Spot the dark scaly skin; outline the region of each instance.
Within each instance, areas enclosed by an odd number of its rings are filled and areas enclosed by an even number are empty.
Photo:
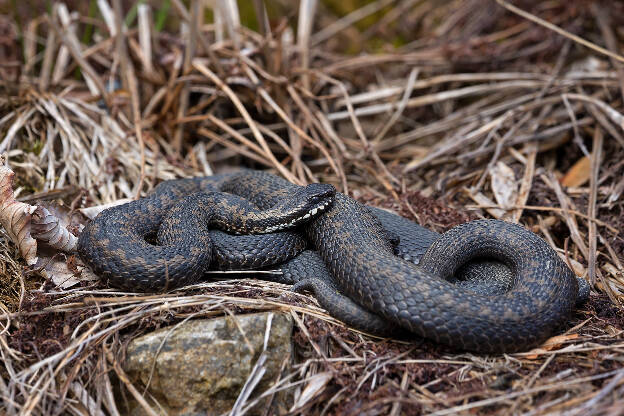
[[[207,271],[212,262],[216,268],[251,269],[284,262],[299,253],[305,246],[305,240],[290,231],[263,235],[232,236],[210,231],[209,226],[216,226],[237,233],[263,233],[279,227],[292,228],[309,220],[332,202],[335,189],[329,185],[314,184],[294,189],[291,195],[272,204],[265,204],[261,210],[245,199],[235,196],[238,181],[252,180],[253,172],[163,182],[146,198],[105,210],[83,230],[78,241],[78,253],[85,263],[99,276],[113,286],[132,290],[159,291],[194,283]],[[153,239],[157,235],[159,245],[150,244],[146,239]]]
[[[235,236],[219,230],[210,230],[210,234],[213,245],[214,259],[211,268],[222,270],[254,270],[271,267],[285,262],[301,253],[307,246],[305,239],[301,234],[293,231],[284,231],[271,235],[239,235]]]
[[[483,352],[493,352],[525,350],[547,339],[569,316],[577,300],[578,284],[571,271],[542,239],[520,226],[494,220],[475,221],[459,226],[444,234],[429,248],[418,266],[397,257],[380,222],[369,209],[343,194],[337,193],[332,209],[303,227],[307,238],[320,255],[332,279],[320,284],[304,280],[298,283],[299,288],[306,286],[314,290],[321,304],[327,307],[345,296],[353,302],[333,308],[339,320],[358,321],[353,303],[370,311],[368,316],[360,317],[360,327],[373,328],[371,332],[384,332],[383,320],[399,326],[421,336],[462,349]],[[457,269],[465,263],[477,258],[492,258],[507,264],[515,276],[512,287],[503,293],[486,296],[447,282]],[[282,180],[268,179],[262,197],[279,198],[293,191],[294,185]],[[255,188],[242,185],[246,189],[240,191],[253,202],[258,204]],[[376,324],[368,321],[378,315]]]
[[[321,256],[344,293],[366,308],[412,332],[435,341],[469,350],[484,352],[515,351],[529,348],[549,337],[553,329],[568,317],[575,303],[578,288],[572,273],[545,242],[521,227],[497,221],[476,221],[457,227],[445,234],[430,247],[418,267],[393,255],[392,247],[379,238],[379,225],[369,213],[353,200],[338,194],[333,209],[306,227],[310,241],[318,248],[322,243]],[[486,296],[465,290],[446,281],[460,266],[478,256],[495,258],[508,263],[517,277],[514,287],[502,295]],[[358,223],[367,233],[351,232]],[[361,215],[347,216],[342,213],[359,211]],[[355,251],[356,255],[345,257],[343,253]]]
[[[341,293],[338,284],[331,275],[317,251],[307,250],[280,266],[281,276],[277,280],[282,283],[294,284],[293,290],[313,292],[319,302],[332,316],[337,317],[351,327],[369,333],[381,336],[401,336],[401,329],[380,316],[372,313]],[[442,236],[396,214],[372,207],[367,207],[385,229],[398,240],[398,244],[393,243],[394,254],[414,264],[418,264],[430,246]],[[463,265],[453,276],[447,277],[447,281],[465,289],[483,295],[501,295],[512,288],[515,274],[503,263],[492,259],[478,258]],[[577,278],[579,290],[575,305],[580,306],[588,300],[590,288],[584,279]]]
[[[467,290],[486,295],[497,295],[505,293],[513,286],[514,276],[511,270],[503,262],[485,258],[478,258],[461,266],[459,270],[452,276],[448,277],[446,280]],[[399,240],[397,245],[393,243],[395,254],[412,263],[418,264],[430,246],[440,238],[440,234],[427,229],[407,219],[393,213],[374,207],[367,207],[380,222],[383,228],[390,231]],[[575,305],[580,306],[588,300],[590,292],[590,288],[587,282],[581,278],[577,278],[579,290]]]
[[[290,270],[293,275],[315,274],[332,276],[328,281],[317,278],[299,280],[297,286],[314,290],[319,300],[335,316],[348,322],[359,321],[360,328],[371,328],[372,332],[392,332],[399,326],[419,335],[459,348],[482,352],[516,351],[529,348],[544,340],[569,316],[577,297],[577,283],[572,273],[545,242],[522,227],[498,221],[476,221],[455,228],[432,243],[418,266],[396,256],[388,233],[369,209],[342,194],[336,194],[334,204],[327,212],[303,226],[305,235],[320,255],[327,270],[305,271]],[[494,295],[484,295],[447,282],[462,264],[483,256],[503,262],[512,270],[514,278],[510,289]],[[257,172],[238,177],[229,190],[244,196],[261,209],[275,205],[281,199],[289,196],[299,188],[275,176]],[[289,273],[289,263],[285,267],[285,274]]]

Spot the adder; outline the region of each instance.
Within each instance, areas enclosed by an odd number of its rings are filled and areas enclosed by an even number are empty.
[[[388,336],[404,330],[456,348],[486,353],[525,350],[545,340],[569,317],[576,303],[587,298],[589,288],[579,280],[546,242],[521,226],[497,220],[478,220],[458,226],[440,235],[393,214],[361,204],[328,185],[316,184],[301,187],[266,172],[243,171],[235,173],[163,182],[146,198],[105,210],[88,225],[79,237],[78,252],[83,261],[97,274],[113,286],[146,291],[160,291],[195,282],[210,268],[258,269],[279,267],[282,272],[281,281],[294,284],[295,290],[311,290],[331,315],[358,329]],[[253,233],[236,236],[231,233]],[[212,230],[215,226],[225,231]]]

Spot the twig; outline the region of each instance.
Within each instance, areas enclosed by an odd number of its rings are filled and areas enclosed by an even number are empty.
[[[595,220],[597,212],[596,204],[597,202],[597,195],[598,179],[602,157],[603,141],[602,129],[596,128],[594,132],[591,157],[590,192],[588,204],[588,210],[587,215],[590,220],[588,222],[589,233],[588,238],[589,253],[588,264],[588,272],[590,284],[594,286],[596,279],[596,269],[597,243],[596,224]]]
[[[562,29],[553,24],[546,21],[538,17],[524,11],[516,7],[504,0],[495,0],[498,4],[514,13],[518,14],[524,18],[547,28],[580,44],[619,61],[624,63],[624,57],[618,54],[612,52],[569,32]]]
[[[396,110],[387,122],[376,135],[371,141],[372,145],[374,146],[381,141],[392,127],[399,119],[403,113],[407,105],[410,96],[411,96],[418,73],[418,70],[414,68],[410,72],[404,91],[403,97],[402,97]]]
[[[242,103],[234,92],[224,83],[206,66],[197,58],[192,63],[194,68],[207,77],[222,90],[226,93],[247,123],[251,129],[254,136],[275,167],[285,178],[294,183],[299,184],[299,180],[295,177],[278,161],[270,150],[264,138]]]
[[[311,43],[313,46],[326,40],[352,25],[358,21],[368,16],[377,12],[395,2],[397,0],[377,0],[353,11],[336,21],[319,31],[312,36]]]
[[[504,208],[495,204],[490,205],[466,205],[466,209],[485,209],[494,208],[503,210],[506,209],[515,210],[520,209],[536,211],[550,211],[564,214],[568,213],[582,218],[595,223],[606,228],[613,233],[619,233],[618,229],[596,218],[591,218],[587,215],[579,211],[572,209],[560,207],[551,207],[527,205],[515,205]]]
[[[121,63],[122,73],[124,76],[125,82],[130,92],[131,104],[131,109],[135,134],[139,142],[140,156],[141,160],[140,165],[140,176],[136,185],[135,196],[136,200],[140,197],[145,177],[145,144],[143,138],[141,124],[140,97],[134,67],[131,62],[128,55],[125,40],[125,36],[122,25],[122,6],[120,0],[114,0],[113,2],[115,13],[116,35],[116,49]]]

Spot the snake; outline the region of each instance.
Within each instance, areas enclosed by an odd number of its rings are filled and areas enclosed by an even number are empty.
[[[476,220],[457,226],[440,235],[397,215],[364,205],[326,184],[296,185],[264,171],[242,171],[233,173],[161,182],[147,197],[105,210],[86,226],[78,239],[78,254],[87,266],[112,286],[142,291],[161,291],[196,282],[210,267],[259,269],[281,266],[282,281],[293,284],[294,290],[312,292],[320,304],[335,318],[366,332],[383,335],[405,332],[459,349],[481,353],[496,353],[526,350],[544,341],[567,321],[579,299],[586,298],[588,290],[545,240],[520,225],[498,220]],[[462,274],[480,276],[474,279],[461,278]]]
[[[335,187],[325,184],[312,184],[294,189],[291,194],[269,205],[261,203],[262,209],[236,194],[239,182],[248,180],[251,185],[252,173],[172,180],[161,183],[147,197],[104,210],[84,228],[78,239],[77,252],[91,270],[112,286],[124,289],[148,291],[162,291],[196,282],[212,264],[218,269],[254,269],[286,261],[301,252],[306,243],[299,234],[289,231],[318,215],[333,202]],[[210,232],[210,227],[216,227],[234,234],[242,234],[233,239],[226,234]],[[258,198],[263,198],[261,184],[257,183]]]

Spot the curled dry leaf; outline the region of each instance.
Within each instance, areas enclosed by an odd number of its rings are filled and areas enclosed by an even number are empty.
[[[6,166],[2,164],[0,167],[0,223],[5,229],[10,239],[17,245],[22,256],[29,265],[34,265],[37,261],[37,242],[31,235],[31,223],[32,215],[36,208],[28,204],[15,200],[13,190],[14,172]]]
[[[70,270],[67,257],[63,255],[59,256],[57,251],[44,250],[37,256],[38,248],[36,238],[47,243],[50,248],[67,252],[74,252],[78,239],[66,229],[68,222],[61,210],[50,208],[57,215],[53,215],[45,206],[34,206],[15,200],[13,190],[14,172],[6,166],[0,165],[0,223],[6,230],[9,237],[18,247],[22,256],[29,265],[33,265],[50,278],[59,286],[66,287],[72,286],[84,279],[84,275],[79,279],[76,270]]]
[[[79,230],[84,224],[84,218],[80,215],[75,215],[67,206],[54,202],[40,201],[33,215],[31,232],[33,237],[40,241],[44,241],[46,245],[40,245],[38,254],[39,260],[35,266],[42,275],[50,279],[56,286],[66,289],[84,281],[97,279],[82,264],[76,255],[68,255],[60,252],[71,253],[75,252],[78,238],[68,230],[73,229]]]
[[[37,206],[32,217],[32,226],[31,230],[32,236],[39,240],[45,241],[49,245],[54,248],[67,252],[71,252],[75,251],[78,239],[62,224],[59,218],[51,214],[49,210],[42,206]]]

